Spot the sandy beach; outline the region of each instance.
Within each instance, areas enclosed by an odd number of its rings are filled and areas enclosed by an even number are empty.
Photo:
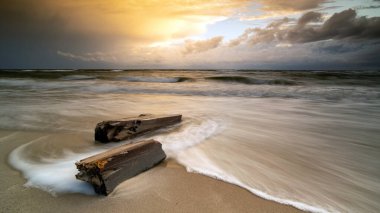
[[[50,212],[54,209],[54,212],[301,212],[291,206],[283,205],[260,198],[242,188],[198,174],[186,172],[185,168],[170,158],[154,168],[120,184],[113,193],[106,197],[102,196],[89,196],[78,194],[62,194],[55,196],[40,190],[23,186],[26,181],[19,172],[13,169],[8,163],[8,155],[15,148],[25,143],[47,134],[42,132],[0,131],[0,154],[1,158],[0,171],[1,180],[0,191],[0,212]],[[50,139],[62,140],[62,138],[77,140],[82,136],[66,135],[66,138],[59,134],[49,134]]]
[[[154,211],[221,212],[281,212],[302,210],[313,212],[376,212],[379,208],[380,190],[378,165],[380,153],[379,140],[380,91],[377,83],[380,78],[378,71],[357,72],[283,71],[194,71],[178,70],[124,71],[116,72],[108,70],[62,71],[37,71],[0,72],[0,154],[2,161],[0,168],[0,212],[62,212]],[[122,144],[149,139],[160,141],[168,158],[166,162],[138,176],[124,182],[107,197],[96,196],[91,186],[74,178],[78,171],[75,167],[75,162]],[[146,114],[182,114],[184,118],[180,124],[144,135],[131,141],[103,144],[94,142],[94,128],[98,122]],[[182,82],[183,78],[192,80]]]

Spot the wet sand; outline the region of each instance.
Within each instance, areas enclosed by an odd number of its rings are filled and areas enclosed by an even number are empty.
[[[235,212],[301,212],[292,207],[263,199],[252,194],[243,188],[201,175],[186,172],[185,168],[171,159],[167,159],[165,162],[154,168],[122,183],[108,197],[100,196],[88,196],[80,194],[67,194],[55,196],[35,188],[27,188],[23,186],[26,181],[19,172],[13,169],[8,163],[8,155],[15,148],[34,139],[43,136],[44,132],[26,132],[0,131],[0,157],[1,161],[0,168],[0,212],[115,212]]]

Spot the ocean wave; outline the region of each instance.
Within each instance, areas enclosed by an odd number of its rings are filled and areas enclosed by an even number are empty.
[[[163,148],[168,155],[168,156],[173,157],[179,152],[187,149],[201,143],[208,138],[215,134],[221,129],[221,125],[215,121],[211,120],[207,120],[197,124],[191,124],[182,131],[177,133],[164,136],[158,136],[153,138],[163,143]]]
[[[297,78],[321,80],[345,80],[349,79],[358,80],[370,80],[375,79],[379,80],[380,76],[380,71],[368,71],[363,70],[359,71],[280,71],[276,72],[282,76],[286,76],[291,78],[295,77]]]
[[[191,80],[191,78],[183,77],[154,77],[134,76],[130,76],[128,77],[120,77],[116,79],[119,80],[125,80],[131,82],[143,82],[160,83],[175,83],[189,81]]]
[[[0,79],[0,86],[19,87],[27,86],[35,84],[36,81],[27,79],[19,79],[7,78],[3,78],[5,79]]]
[[[47,70],[43,69],[0,69],[1,72],[22,72],[20,73],[25,72],[67,72],[76,71],[73,69],[45,69]]]
[[[214,76],[210,77],[207,77],[204,79],[209,80],[224,82],[229,82],[246,84],[255,85],[261,85],[265,84],[270,85],[285,85],[289,86],[294,85],[298,85],[298,83],[294,81],[285,79],[275,79],[269,80],[250,78],[252,77],[238,76]]]
[[[192,149],[191,151],[181,153],[175,158],[181,165],[185,166],[187,171],[204,175],[219,180],[232,184],[236,185],[243,188],[247,190],[253,194],[268,200],[274,201],[282,204],[289,205],[304,211],[320,213],[325,213],[329,211],[300,202],[282,198],[276,197],[264,192],[249,186],[227,172],[221,169],[212,162],[201,150],[197,149]]]
[[[26,187],[31,187],[40,189],[48,192],[54,196],[60,193],[66,192],[88,194],[86,195],[91,195],[95,194],[92,186],[76,179],[75,175],[77,171],[74,165],[77,160],[87,157],[90,153],[82,154],[76,154],[66,151],[65,155],[61,158],[57,159],[45,158],[41,157],[39,161],[34,161],[28,158],[29,149],[34,144],[44,140],[47,137],[41,137],[36,139],[13,150],[9,156],[9,163],[15,168],[22,172],[27,181],[24,185]]]
[[[228,88],[223,84],[214,85],[203,82],[199,82],[194,84],[170,84],[170,87],[166,84],[159,85],[155,84],[133,85],[118,81],[100,80],[95,82],[91,81],[80,81],[81,77],[78,77],[78,80],[73,80],[61,81],[8,78],[0,79],[0,88],[9,89],[17,89],[13,92],[20,90],[25,90],[29,92],[38,91],[42,92],[54,90],[77,94],[88,93],[99,93],[104,94],[108,93],[113,94],[117,93],[126,94],[167,94],[193,96],[230,97],[246,97],[269,98],[291,98],[313,100],[318,100],[337,101],[348,100],[366,102],[380,99],[380,90],[376,87],[337,85],[332,86],[326,85],[296,85],[294,86],[280,85],[281,82],[274,86],[268,84],[260,85],[251,85],[247,87],[242,84],[231,84]],[[11,90],[6,93],[11,93]],[[166,78],[166,82],[169,82]]]
[[[3,78],[5,79],[0,79],[0,87],[14,87],[18,89],[29,89],[45,90],[60,89],[64,89],[69,88],[67,89],[83,88],[86,86],[72,83],[69,82],[71,81],[64,82],[41,80],[28,79],[10,78]]]
[[[71,72],[76,70],[72,69],[24,69],[22,70],[17,70],[15,71],[24,72]],[[14,71],[16,70],[11,70]]]
[[[66,81],[75,80],[92,80],[96,79],[96,76],[82,75],[69,75],[65,76],[59,79],[64,80],[68,80]]]

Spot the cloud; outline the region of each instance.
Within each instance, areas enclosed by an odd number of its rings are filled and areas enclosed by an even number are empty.
[[[253,1],[261,6],[259,10],[253,15],[249,15],[241,17],[240,20],[245,21],[272,19],[292,15],[297,15],[300,13],[308,10],[320,8],[323,3],[327,2],[327,0],[271,0],[257,0]]]
[[[198,53],[207,51],[218,47],[221,43],[223,39],[223,37],[222,36],[218,36],[209,39],[197,41],[189,40],[185,41],[184,47],[183,54]]]
[[[254,44],[266,42],[270,42],[274,40],[278,39],[279,34],[275,34],[274,32],[282,30],[280,28],[285,24],[286,24],[293,20],[286,17],[285,18],[278,20],[275,21],[269,24],[265,29],[257,28],[247,28],[242,35],[235,39],[230,40],[228,44],[228,46],[233,47],[241,44],[242,43],[247,42],[250,44]]]
[[[278,14],[282,11],[301,11],[317,7],[326,0],[286,0],[282,1],[272,0],[258,0],[254,1],[244,0],[211,0],[207,1],[201,0],[189,0],[185,1],[181,0],[116,0],[102,1],[80,0],[57,0],[53,1],[47,0],[2,0],[0,5],[0,21],[2,29],[9,29],[9,32],[31,33],[32,32],[47,37],[52,34],[47,30],[49,29],[58,33],[62,32],[83,35],[94,35],[99,37],[124,38],[126,43],[147,42],[154,42],[179,38],[184,38],[202,33],[206,31],[208,25],[224,19],[247,9],[251,3],[258,3],[262,5],[262,10],[268,12],[273,11]]]
[[[317,12],[327,0],[257,0],[253,1],[243,0],[170,0],[115,0],[105,1],[83,0],[0,0],[0,26],[2,30],[0,37],[0,67],[5,68],[170,68],[273,68],[281,69],[292,68],[318,68],[359,66],[379,67],[377,52],[380,48],[380,43],[366,43],[379,38],[379,18],[358,17],[356,12],[348,10],[331,16],[325,20],[326,15]],[[249,28],[237,38],[224,43],[223,37],[219,36],[204,40],[186,40],[194,36],[204,33],[209,25],[229,18],[230,23],[239,25],[237,18],[251,10],[256,17],[268,18],[282,16],[279,20],[269,23],[265,28]],[[219,35],[232,36],[230,25],[226,25],[226,28],[221,31],[214,30],[206,35]],[[298,19],[293,19],[294,15],[308,12]],[[288,13],[290,18],[282,18]],[[353,45],[347,45],[354,39]],[[268,20],[261,20],[261,24]]]
[[[255,28],[247,29],[241,36],[229,43],[238,44],[245,42],[252,44],[264,43],[268,42],[291,43],[305,43],[333,39],[333,40],[350,39],[380,39],[380,17],[376,17],[368,18],[364,16],[358,18],[356,11],[351,9],[350,9],[334,14],[324,22],[322,22],[322,14],[317,12],[308,12],[301,16],[295,24],[289,24],[285,26],[283,25],[290,22],[286,19],[270,23],[266,28]]]
[[[234,61],[230,63],[236,66],[241,66],[250,69],[258,68],[259,69],[301,69],[378,69],[380,62],[377,52],[380,51],[380,43],[375,41],[348,42],[344,40],[335,40],[331,41],[321,41],[309,43],[297,44],[284,48],[278,48],[277,45],[269,44],[261,44],[253,46],[239,46],[235,48],[229,48],[229,55],[224,57],[227,61]]]
[[[22,67],[62,67],[84,65],[92,67],[97,65],[87,53],[94,52],[112,52],[116,50],[123,52],[125,60],[129,60],[133,55],[138,56],[144,55],[144,52],[135,52],[141,47],[148,46],[154,43],[185,39],[205,32],[208,25],[227,18],[248,5],[249,0],[212,0],[208,1],[198,0],[114,0],[104,1],[82,0],[0,0],[0,26],[2,30],[0,34],[0,55],[1,60],[0,67]],[[56,53],[58,49],[62,53],[72,53],[71,57]],[[119,60],[123,60],[121,54],[116,54]],[[154,56],[150,56],[152,61],[156,60]]]
[[[116,61],[116,57],[114,55],[106,53],[100,52],[86,53],[82,55],[77,55],[72,53],[60,51],[57,51],[57,54],[64,57],[75,60],[79,60],[87,62],[112,62]]]
[[[303,15],[298,19],[298,23],[296,23],[300,26],[304,26],[309,23],[314,22],[321,22],[322,20],[322,15],[321,13],[310,11],[312,12],[308,12]]]
[[[269,11],[303,11],[305,10],[314,9],[320,6],[321,4],[326,2],[326,0],[280,0],[282,1],[276,0],[257,0],[263,5],[263,9]]]
[[[231,48],[226,45],[221,45],[212,51],[201,52],[203,54],[190,54],[183,56],[180,54],[174,54],[163,61],[166,68],[178,68],[177,60],[181,63],[179,67],[193,69],[279,69],[281,70],[288,69],[376,69],[380,66],[380,61],[376,52],[380,51],[380,43],[375,41],[348,42],[344,40],[328,40],[309,43],[298,43],[290,45],[285,45],[280,49],[277,44],[270,43],[263,43],[252,46],[245,45],[241,45]]]
[[[222,1],[216,0],[205,1],[201,0],[187,0],[189,1],[175,0],[170,1],[164,0],[119,0],[101,1],[79,0],[35,0],[32,2],[28,0],[3,0],[0,4],[0,17],[3,21],[2,24],[7,25],[9,29],[16,29],[19,31],[33,31],[38,32],[47,31],[41,27],[44,27],[55,30],[61,28],[60,31],[73,32],[80,34],[93,35],[105,37],[124,37],[124,39],[136,42],[144,42],[159,41],[190,36],[199,34],[205,31],[207,25],[228,17],[238,10],[247,6],[248,0],[226,0]],[[12,24],[6,24],[7,20],[13,22]]]

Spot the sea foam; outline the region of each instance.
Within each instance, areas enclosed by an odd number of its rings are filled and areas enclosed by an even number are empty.
[[[119,80],[125,80],[131,82],[141,82],[158,83],[174,83],[186,81],[191,79],[183,77],[153,77],[135,76],[130,76],[128,77],[120,77],[116,79]]]
[[[27,181],[24,186],[29,187],[37,188],[50,193],[55,196],[65,193],[80,193],[89,195],[93,195],[94,191],[91,185],[85,182],[77,180],[75,176],[78,172],[75,166],[75,162],[106,150],[109,148],[123,144],[124,143],[115,143],[89,148],[81,153],[75,153],[65,149],[62,156],[47,157],[39,156],[30,156],[33,152],[33,146],[41,142],[46,141],[47,137],[41,137],[26,144],[20,146],[11,152],[9,156],[9,161],[12,166],[22,172]],[[169,157],[174,157],[176,152],[187,149],[200,143],[217,132],[218,128],[218,124],[214,121],[206,120],[196,124],[190,124],[178,132],[173,132],[166,136],[151,137],[158,140],[163,144],[163,148],[167,153]]]
[[[163,148],[169,157],[176,159],[181,165],[185,166],[188,172],[198,173],[207,176],[229,183],[239,186],[262,198],[284,204],[293,206],[302,210],[314,212],[328,212],[323,209],[306,204],[301,202],[275,197],[254,188],[244,183],[232,175],[220,168],[213,162],[196,146],[224,129],[224,126],[213,120],[206,120],[196,124],[190,124],[181,130],[164,136],[153,136],[152,138],[162,142]],[[88,195],[95,195],[94,191],[91,185],[85,182],[76,179],[74,175],[78,172],[74,164],[79,160],[101,152],[111,147],[120,145],[120,143],[114,144],[107,144],[106,147],[89,149],[83,153],[76,153],[65,150],[63,157],[53,158],[40,158],[39,161],[34,161],[27,158],[27,153],[30,154],[29,149],[34,144],[45,139],[45,137],[41,137],[19,147],[12,151],[9,157],[10,164],[15,168],[21,171],[27,181],[24,185],[27,187],[37,188],[48,192],[54,196],[65,193],[80,193]]]
[[[76,80],[95,80],[96,78],[96,76],[82,75],[67,75],[69,76],[65,76],[61,78],[61,80],[65,80],[69,81]]]
[[[211,120],[207,120],[197,125],[191,125],[182,131],[175,134],[171,134],[166,136],[158,136],[153,138],[157,140],[163,142],[163,150],[167,153],[169,157],[175,157],[178,152],[185,150],[202,142],[213,135],[220,131],[222,126],[215,121]]]
[[[90,195],[95,194],[92,186],[75,178],[77,171],[75,167],[75,162],[92,154],[91,152],[87,153],[79,154],[66,151],[64,157],[57,159],[42,158],[37,162],[26,158],[25,154],[32,145],[45,138],[41,137],[19,147],[12,151],[9,157],[9,161],[12,166],[22,172],[27,181],[23,186],[37,188],[46,191],[55,196],[60,193],[80,193]],[[97,152],[93,152],[94,155]]]
[[[244,183],[232,175],[221,169],[214,163],[199,149],[192,149],[185,152],[181,152],[176,158],[176,159],[181,165],[185,166],[187,171],[200,174],[207,176],[232,184],[236,185],[243,188],[247,190],[253,194],[268,200],[274,201],[282,204],[289,205],[302,210],[312,212],[325,213],[329,211],[300,202],[286,199],[279,198],[268,194],[262,191],[256,189]]]

